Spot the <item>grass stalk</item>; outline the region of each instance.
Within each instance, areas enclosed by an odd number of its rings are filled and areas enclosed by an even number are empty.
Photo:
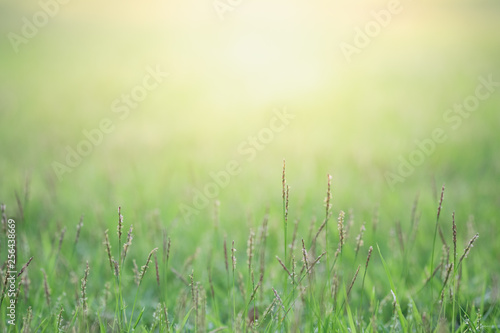
[[[442,206],[443,199],[444,197],[445,185],[443,184],[441,192],[441,194],[437,211],[437,215],[436,220],[434,233],[432,245],[431,262],[431,272],[433,272],[434,268],[434,258],[435,254],[436,240],[438,232],[439,224],[439,219]],[[434,276],[434,274],[432,274],[430,278],[431,291],[432,299],[434,299],[434,296],[432,284],[432,280]]]
[[[127,331],[128,332],[130,332],[133,320],[133,317],[139,292],[140,288],[141,285],[150,263],[153,255],[158,249],[159,248],[154,248],[149,254],[145,264],[141,269],[141,273],[139,281],[139,285],[137,287],[136,293],[134,299],[133,305],[130,317],[129,324]]]

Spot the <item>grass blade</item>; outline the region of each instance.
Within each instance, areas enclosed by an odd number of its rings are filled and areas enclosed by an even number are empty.
[[[392,279],[389,269],[381,253],[381,251],[377,243],[377,248],[383,265],[384,269],[389,281],[391,289],[395,296],[396,300],[396,310],[397,310],[401,325],[403,332],[408,332],[406,319],[405,318],[401,310],[400,304],[399,304],[395,286]]]

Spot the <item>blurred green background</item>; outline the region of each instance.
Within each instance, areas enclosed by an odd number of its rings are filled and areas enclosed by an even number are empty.
[[[354,42],[356,31],[375,19],[371,13],[388,9],[388,1],[329,2],[243,0],[220,18],[212,1],[71,1],[60,5],[55,15],[14,52],[9,33],[21,34],[25,16],[30,22],[41,9],[39,1],[0,1],[0,201],[6,203],[10,215],[18,216],[15,192],[27,198],[25,209],[32,225],[52,231],[77,222],[82,213],[90,226],[98,226],[95,235],[116,224],[116,206],[124,206],[124,215],[141,230],[147,229],[148,215],[160,216],[164,223],[190,223],[192,234],[205,230],[196,228],[211,218],[213,201],[189,222],[180,214],[179,205],[191,205],[195,191],[211,181],[209,173],[223,170],[229,160],[239,160],[242,169],[219,194],[222,224],[230,231],[247,224],[246,215],[260,217],[266,208],[280,215],[282,160],[286,159],[294,218],[322,214],[327,172],[333,175],[333,201],[335,210],[353,208],[360,220],[371,221],[373,209],[379,205],[381,221],[391,225],[398,218],[407,226],[412,202],[418,192],[429,209],[423,223],[432,228],[437,196],[443,182],[447,187],[445,210],[447,222],[453,209],[463,229],[470,214],[475,216],[477,230],[485,235],[497,230],[500,180],[499,87],[455,130],[442,118],[445,111],[474,93],[480,76],[500,80],[500,3],[496,1],[400,1],[401,11],[348,62],[339,45]],[[401,183],[390,188],[384,174],[398,169],[398,156],[406,157],[417,148],[415,141],[430,138],[434,128],[442,128],[448,139]],[[64,163],[67,145],[74,148],[85,138],[81,131],[95,129],[104,118],[109,118],[115,127],[71,173],[66,173],[60,182],[53,169],[53,161]],[[269,125],[274,109],[286,108],[296,118],[249,162],[237,151],[240,144]],[[141,83],[149,68],[158,67],[170,75],[122,120],[112,109],[112,102]]]

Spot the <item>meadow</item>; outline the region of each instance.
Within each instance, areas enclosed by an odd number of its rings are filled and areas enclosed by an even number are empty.
[[[0,197],[2,228],[0,232],[0,329],[5,332],[491,332],[500,330],[499,284],[500,272],[499,212],[500,202],[500,112],[500,7],[496,1],[368,1],[362,4],[319,2],[310,5],[299,1],[145,1],[140,4],[120,1],[31,1],[23,3],[7,0],[0,4]]]

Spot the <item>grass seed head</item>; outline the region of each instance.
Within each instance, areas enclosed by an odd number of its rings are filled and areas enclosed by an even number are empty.
[[[48,283],[47,275],[44,269],[43,268],[41,269],[44,277],[44,289],[46,301],[47,304],[50,308],[51,298],[51,292],[50,287]]]
[[[405,242],[404,237],[401,226],[401,221],[399,220],[397,220],[396,225],[396,230],[398,238],[400,248],[402,253],[404,253],[404,244]]]
[[[66,227],[64,227],[61,231],[60,237],[59,240],[58,248],[58,252],[60,252],[62,245],[63,241],[66,231]]]
[[[272,289],[274,293],[275,297],[275,298],[280,306],[282,307],[283,311],[287,312],[286,311],[286,310],[284,306],[283,302],[277,291],[273,288]]]
[[[137,286],[139,286],[140,276],[140,272],[139,270],[135,259],[133,259],[133,267],[134,277],[134,281]]]
[[[23,266],[17,275],[17,277],[18,277],[23,274],[23,273],[29,265],[31,262],[33,258],[34,257],[30,257],[30,258],[26,264],[24,265]]]
[[[298,231],[298,227],[299,219],[295,219],[294,224],[294,228],[293,232],[292,241],[290,245],[290,253],[294,254],[293,253],[295,249],[296,238],[297,236]]]
[[[236,263],[237,261],[236,256],[235,254],[236,250],[234,246],[234,239],[232,242],[231,256],[232,258],[232,266],[233,274],[234,276],[234,272],[236,267]]]
[[[340,251],[342,251],[342,247],[344,244],[345,238],[344,240],[345,235],[344,230],[344,224],[345,212],[341,210],[339,214],[338,221],[339,242],[339,247]]]
[[[286,198],[286,162],[284,158],[283,163],[282,180],[282,199],[285,200]]]
[[[293,276],[281,260],[277,255],[276,258],[282,267],[291,279],[293,280]]]
[[[482,323],[482,319],[481,310],[482,309],[478,308],[477,313],[475,325],[476,327],[476,331],[481,332],[483,332],[485,327],[484,326]]]
[[[213,283],[211,267],[207,267],[208,277],[210,289],[210,292],[213,299],[215,298],[215,291]]]
[[[1,216],[2,228],[5,235],[7,232],[7,222],[6,209],[6,205],[2,203],[1,205],[0,203],[0,209],[2,217]]]
[[[373,248],[371,245],[370,248],[369,248],[367,257],[365,265],[365,269],[369,268],[368,267],[369,262],[372,254]]]
[[[247,253],[248,263],[247,261],[248,267],[248,268],[249,273],[252,269],[252,262],[254,246],[254,239],[255,235],[252,229],[250,229],[249,237],[247,243]]]
[[[170,236],[167,241],[167,245],[166,260],[167,265],[169,261],[170,251],[171,245],[171,241]]]
[[[228,262],[227,245],[227,241],[225,236],[224,241],[224,254],[225,264],[226,272],[229,273],[228,268]]]
[[[333,305],[335,306],[337,305],[337,301],[339,285],[339,279],[337,273],[335,273],[332,278],[331,296],[333,299]]]
[[[312,262],[310,266],[309,270],[311,273],[313,269],[318,262],[319,264],[319,262],[324,255],[326,255],[327,252],[326,251],[321,254]]]
[[[133,237],[132,233],[133,231],[133,225],[131,225],[128,232],[127,237],[127,241],[123,244],[122,261],[122,266],[124,262],[129,248],[132,242]]]
[[[268,230],[267,226],[268,224],[269,212],[267,207],[263,220],[261,228],[259,243],[260,243],[260,260],[259,279],[259,283],[260,285],[263,281],[266,265],[265,259],[266,251],[266,242]],[[262,292],[261,295],[262,297]]]
[[[250,299],[248,303],[250,304],[254,299],[258,289],[259,289],[260,285],[261,284],[257,284],[254,288],[250,297]]]
[[[83,226],[83,220],[84,216],[82,214],[79,221],[79,223],[77,225],[76,230],[77,228],[76,233],[75,240],[74,244],[76,245],[78,242],[81,230],[81,229]]]
[[[119,278],[119,273],[120,275],[119,269],[119,265],[118,261],[114,260],[113,261],[114,274],[117,279]]]
[[[163,243],[162,241],[163,247],[162,245],[163,255],[163,261],[164,265],[166,263],[167,249],[167,233],[165,229],[163,229],[162,232],[162,237]]]
[[[452,222],[453,240],[453,245],[454,249],[453,256],[454,262],[456,265],[457,254],[456,249],[457,251],[457,246],[456,248],[457,242],[457,230],[455,220],[455,212],[453,212],[452,215]]]
[[[174,272],[174,275],[188,287],[190,286],[190,282],[189,282],[183,277],[184,276],[172,267],[170,269],[173,274]]]
[[[244,282],[244,280],[243,276],[241,272],[238,272],[238,277],[237,281],[238,283],[238,287],[243,299],[246,299],[246,290]]]
[[[164,317],[167,332],[168,332],[170,327],[170,323],[168,317],[168,309],[166,307],[165,301],[164,303],[163,301],[162,305]]]
[[[437,220],[439,220],[440,213],[442,208],[442,204],[444,197],[445,186],[443,183],[442,187],[441,194],[438,207],[437,214]]]
[[[20,282],[24,290],[24,300],[27,302],[29,299],[29,293],[31,284],[31,280],[29,279],[28,274],[25,274],[21,276],[21,278]]]
[[[347,297],[346,295],[347,299],[348,299],[353,286],[355,282],[359,272],[361,265],[358,265],[358,267],[353,277],[353,279],[352,279],[347,292]]]
[[[476,235],[472,237],[470,241],[469,241],[467,246],[464,250],[464,252],[461,257],[458,264],[459,266],[465,257],[466,259],[468,255],[475,242],[479,236],[478,232]]]
[[[443,245],[442,248],[442,253],[441,260],[440,262],[442,267],[444,268],[448,265],[449,261],[449,247],[448,247],[445,245]],[[442,270],[442,276],[444,279],[444,274],[446,273],[445,270]]]
[[[193,272],[189,275],[190,281],[190,285],[192,300],[193,306],[197,305],[196,304],[195,291],[194,274],[194,271],[191,271]]]
[[[123,224],[123,215],[121,213],[121,207],[122,206],[118,207],[118,215],[119,219],[118,222],[117,231],[120,243],[121,241],[122,232]]]
[[[32,319],[32,308],[33,307],[29,306],[26,314],[23,318],[23,328],[21,332],[24,333],[29,333]],[[59,328],[60,319],[61,313],[59,314],[58,327]],[[61,312],[62,310],[62,305],[61,307]]]
[[[156,252],[158,248],[154,248],[149,254],[145,265],[141,267],[141,275],[139,281],[139,285],[141,284],[145,274],[148,268],[151,261],[151,259],[152,255]]]
[[[266,309],[263,314],[262,319],[265,319],[269,314],[270,313],[274,310],[274,307],[276,303],[276,297],[274,297],[272,301],[268,306]]]
[[[158,287],[160,287],[160,283],[159,270],[157,256],[156,252],[155,251],[154,256],[155,265],[156,277]]]
[[[309,264],[308,259],[309,261],[307,250],[306,250],[304,241],[302,238],[302,246],[303,262],[307,275],[309,272]]]
[[[86,268],[84,274],[84,276],[81,281],[82,282],[81,287],[81,297],[83,313],[86,314],[87,312],[87,302],[86,291],[88,278],[89,272],[89,264],[87,260],[86,264]]]
[[[363,236],[365,229],[365,224],[364,222],[360,228],[360,232],[356,238],[356,247],[355,251],[356,257],[359,251],[360,247],[362,247],[364,243],[363,242]]]
[[[445,277],[441,294],[440,301],[442,303],[444,299],[444,294],[446,289],[445,288],[449,279],[451,271],[452,271],[454,265],[452,264],[454,263],[450,263],[447,267],[447,269]]]
[[[285,219],[287,222],[288,218],[289,204],[289,196],[290,186],[288,185],[286,185],[286,192],[285,209]]]
[[[114,269],[113,258],[111,254],[111,245],[109,241],[108,230],[109,229],[105,230],[105,239],[104,244],[106,247],[106,251],[108,255],[108,258],[110,266],[112,272],[114,272]]]
[[[331,201],[332,196],[331,191],[331,183],[332,177],[329,173],[327,176],[327,191],[325,201],[325,211],[326,209],[325,215],[325,219],[329,219],[330,215],[331,215],[330,211],[332,206]]]

